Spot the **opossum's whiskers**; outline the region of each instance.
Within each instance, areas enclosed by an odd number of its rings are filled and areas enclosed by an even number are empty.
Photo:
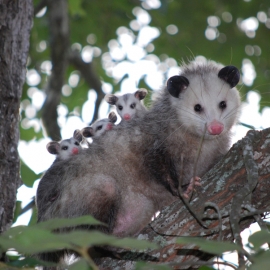
[[[222,120],[224,120],[234,115],[235,114],[239,113],[239,109],[237,106],[235,107],[226,114],[223,116]]]
[[[185,110],[181,107],[182,108],[175,108],[180,111],[181,111],[181,110],[186,112],[197,118],[204,120],[204,119],[201,115],[194,113],[192,112],[194,111],[189,108],[187,107],[186,106],[187,110]]]

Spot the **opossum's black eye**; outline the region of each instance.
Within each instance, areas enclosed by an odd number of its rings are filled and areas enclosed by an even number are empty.
[[[196,104],[194,107],[194,110],[197,112],[201,112],[202,110],[202,108],[200,104]]]
[[[68,148],[68,146],[64,146],[60,149],[65,150],[69,149]]]
[[[130,106],[130,108],[134,109],[136,106],[135,102],[134,104],[133,102]]]
[[[78,143],[76,140],[75,145],[79,146],[79,141]]]
[[[101,130],[102,129],[102,125],[99,125],[97,128],[97,130]]]
[[[225,101],[221,101],[219,104],[219,108],[223,110],[227,107],[227,105]]]
[[[120,111],[123,109],[123,106],[119,105],[118,108]]]

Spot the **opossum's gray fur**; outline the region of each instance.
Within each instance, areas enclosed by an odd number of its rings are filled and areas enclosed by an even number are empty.
[[[200,177],[223,155],[228,151],[230,144],[230,129],[237,119],[240,106],[240,98],[237,90],[221,79],[217,75],[222,66],[209,62],[203,65],[193,63],[182,67],[181,75],[186,77],[191,82],[186,91],[182,91],[178,98],[171,96],[166,88],[160,91],[151,108],[143,116],[126,121],[115,127],[109,132],[105,133],[86,149],[73,158],[66,161],[60,161],[49,168],[40,182],[37,193],[38,222],[58,217],[75,217],[90,214],[109,225],[107,232],[119,236],[130,236],[138,234],[147,224],[156,211],[178,199],[178,185],[181,173],[183,174],[182,183],[187,184],[194,175],[194,166],[205,124],[214,117],[224,122],[224,131],[219,135],[214,136],[206,133],[197,165],[196,176]],[[219,98],[227,100],[228,112],[220,112],[216,108]],[[205,107],[204,114],[198,117],[194,111],[194,106],[199,102]],[[181,154],[183,158],[183,172],[181,172]]]

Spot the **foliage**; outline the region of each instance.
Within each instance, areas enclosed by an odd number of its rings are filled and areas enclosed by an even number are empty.
[[[72,219],[55,219],[28,226],[20,226],[14,227],[3,233],[0,237],[0,252],[2,253],[11,250],[18,251],[19,255],[13,255],[9,256],[10,261],[7,265],[13,266],[18,268],[31,267],[48,264],[29,256],[34,254],[64,249],[76,251],[82,258],[69,267],[72,269],[89,269],[90,266],[97,269],[88,253],[89,248],[93,246],[98,246],[107,245],[126,249],[139,250],[152,249],[157,248],[157,244],[150,243],[144,240],[139,240],[128,238],[119,239],[113,236],[104,234],[98,231],[69,230],[67,229],[70,227],[85,225],[98,225],[103,224],[90,216],[84,216]],[[60,233],[54,232],[63,229],[64,227],[64,232]]]

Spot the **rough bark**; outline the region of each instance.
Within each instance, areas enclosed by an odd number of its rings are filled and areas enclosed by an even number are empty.
[[[16,192],[21,183],[20,174],[20,162],[17,148],[19,137],[19,111],[21,94],[26,72],[26,65],[29,47],[29,42],[30,30],[32,25],[33,9],[32,0],[18,0],[14,1],[6,0],[1,0],[0,3],[0,143],[0,233],[6,230],[11,226],[13,219],[13,213],[16,201]]]
[[[202,179],[202,187],[196,187],[196,192],[190,205],[197,218],[195,218],[180,199],[171,205],[165,208],[155,220],[141,232],[138,238],[145,239],[158,243],[160,247],[159,249],[142,254],[125,253],[120,260],[109,258],[102,259],[99,263],[100,269],[132,269],[136,260],[146,260],[151,261],[155,264],[167,263],[173,265],[173,269],[197,269],[196,262],[210,259],[211,255],[200,252],[193,244],[187,245],[174,244],[178,236],[188,236],[205,237],[208,239],[218,239],[220,232],[221,241],[233,241],[234,238],[231,227],[230,221],[234,220],[229,216],[233,211],[238,214],[234,209],[235,205],[234,200],[251,184],[253,185],[247,197],[251,194],[251,206],[260,213],[267,212],[270,210],[270,201],[268,196],[270,183],[270,128],[262,131],[249,131],[248,138],[252,147],[255,169],[251,168],[249,164],[244,161],[243,154],[245,147],[246,141],[243,140],[236,143],[222,160],[211,169]],[[223,217],[221,227],[218,220],[216,212],[209,206],[205,212],[205,204],[208,202],[214,203],[218,208]],[[250,170],[258,170],[258,175],[257,184],[250,183],[246,172]],[[243,219],[240,223],[241,230],[248,227],[255,219],[251,212],[250,216]],[[243,201],[238,203],[242,215],[249,215],[248,213],[242,210],[249,204]],[[209,219],[210,215],[215,216],[215,219]],[[205,227],[204,229],[197,220],[199,220]],[[244,216],[237,216],[237,221]],[[205,215],[209,218],[204,220]]]

